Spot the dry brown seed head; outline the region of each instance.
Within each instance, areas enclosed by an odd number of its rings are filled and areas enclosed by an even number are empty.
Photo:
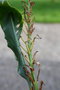
[[[30,2],[30,5],[33,6],[36,4],[34,2]]]

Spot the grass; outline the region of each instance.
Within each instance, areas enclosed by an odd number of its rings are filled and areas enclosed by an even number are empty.
[[[54,1],[53,3],[52,0],[31,0],[35,2],[35,6],[33,7],[33,13],[35,17],[35,22],[39,22],[39,23],[60,23],[60,0]],[[18,6],[17,6],[19,10],[21,10],[22,13],[22,7],[21,7],[21,3],[18,2],[16,3],[16,2],[14,3],[15,6],[17,4]],[[18,1],[18,0],[15,0]],[[21,1],[21,0],[20,1]],[[18,3],[18,4],[17,3]],[[19,5],[18,4],[19,4]]]

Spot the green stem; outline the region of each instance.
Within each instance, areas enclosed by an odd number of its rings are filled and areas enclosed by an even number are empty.
[[[32,39],[30,31],[32,21],[31,20],[31,2],[32,1],[28,0],[28,6],[26,11],[25,9],[25,13],[27,10],[27,13],[23,15],[26,16],[28,16],[24,18],[27,24],[28,28],[27,35],[28,33],[27,37],[28,45],[27,44],[28,48],[27,50],[29,61],[30,61],[29,66],[33,68],[34,69],[33,59],[31,47],[32,47],[32,43],[31,45],[32,40],[31,37]],[[29,70],[31,71],[31,75],[33,82],[31,80],[31,84],[32,84],[30,88],[29,86],[30,90],[39,90],[38,89],[38,82],[36,80],[34,70]],[[33,88],[34,89],[32,89],[32,88]]]
[[[34,89],[32,90],[38,90],[38,84],[36,80],[35,79],[34,71],[31,71],[31,75],[33,79],[34,83],[33,87]],[[28,54],[28,56],[30,61],[30,65],[33,69],[34,68],[32,55],[32,51],[31,50]],[[28,32],[28,47],[30,51],[31,48],[31,36]],[[31,90],[31,89],[30,88],[30,90]]]
[[[30,65],[33,69],[34,68],[33,65],[32,55],[32,51],[30,51],[31,47],[31,36],[32,35],[28,34],[28,46],[29,50],[28,55],[30,61]],[[33,78],[33,80],[35,80],[34,77],[34,73],[35,72],[31,71],[31,74]]]

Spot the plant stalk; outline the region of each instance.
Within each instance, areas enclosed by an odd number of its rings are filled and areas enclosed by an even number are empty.
[[[30,0],[28,0],[28,3],[25,3],[24,10],[24,19],[27,24],[28,29],[27,32],[27,43],[28,41],[27,46],[28,47],[27,50],[29,62],[29,67],[33,68],[32,69],[32,71],[30,68],[30,76],[32,79],[31,84],[32,84],[30,88],[29,86],[29,90],[39,90],[38,87],[38,83],[35,77],[34,68],[33,59],[31,46],[32,48],[33,46],[31,42],[32,42],[32,37],[31,28],[33,33],[33,27],[31,27],[32,23],[33,23],[31,18],[32,14],[32,7],[31,3],[34,3]]]

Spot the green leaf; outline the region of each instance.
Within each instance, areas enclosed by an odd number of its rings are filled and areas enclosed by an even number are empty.
[[[11,6],[8,1],[10,0],[4,0],[2,4],[2,0],[0,0],[0,23],[3,30],[5,34],[5,37],[7,41],[9,49],[10,47],[11,49],[14,53],[18,62],[18,71],[20,75],[28,81],[28,82],[30,86],[30,82],[29,79],[26,75],[26,71],[22,68],[25,67],[25,60],[21,53],[20,44],[19,40],[21,32],[22,32],[23,22],[22,21],[22,17],[20,13],[16,8]],[[19,25],[19,27],[16,26]]]

